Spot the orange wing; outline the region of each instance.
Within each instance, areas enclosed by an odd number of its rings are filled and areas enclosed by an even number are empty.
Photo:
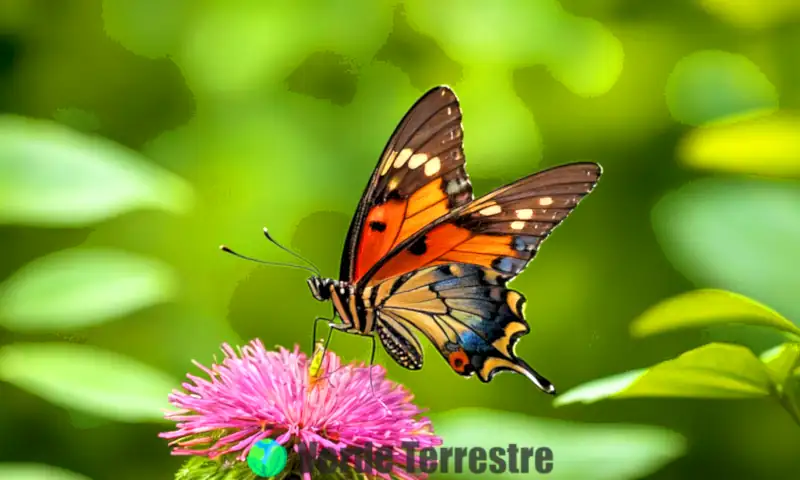
[[[340,279],[356,283],[396,246],[453,209],[473,201],[472,187],[464,167],[462,118],[458,100],[452,90],[446,87],[437,87],[424,94],[404,117],[391,137],[372,176],[351,224],[341,262]]]
[[[577,163],[557,167],[537,173],[494,191],[438,219],[397,246],[364,276],[365,285],[374,285],[389,278],[429,266],[458,263],[481,266],[494,271],[507,281],[517,276],[534,257],[544,239],[566,218],[582,199],[593,190],[603,170],[596,163]]]

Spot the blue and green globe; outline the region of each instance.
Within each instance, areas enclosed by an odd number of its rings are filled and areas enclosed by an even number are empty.
[[[267,478],[275,476],[285,468],[287,461],[287,452],[280,444],[271,439],[265,439],[257,442],[251,449],[247,457],[247,463],[251,470],[257,475],[261,477]]]

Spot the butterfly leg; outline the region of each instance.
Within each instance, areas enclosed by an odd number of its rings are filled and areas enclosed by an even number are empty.
[[[322,353],[323,357],[321,358],[325,359],[328,350],[329,344],[332,338],[332,336],[334,329],[329,329],[329,332],[326,340],[323,347]]]
[[[373,369],[374,361],[376,353],[376,347],[377,343],[374,335],[370,335],[371,341],[372,343],[370,360],[369,365],[370,385],[373,396],[380,403],[383,408],[386,415],[390,415],[391,411],[388,407],[375,393],[374,385],[373,380]]]
[[[312,341],[311,352],[315,351],[316,343],[316,336],[318,323],[321,321],[328,321],[330,326],[333,319],[320,316],[316,316],[313,323],[312,336]],[[327,342],[326,345],[327,347]]]

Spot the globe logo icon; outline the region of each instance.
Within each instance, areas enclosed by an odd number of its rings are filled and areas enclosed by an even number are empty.
[[[265,439],[259,441],[253,446],[248,454],[247,459],[248,466],[257,476],[267,478],[275,476],[283,470],[287,463],[287,453],[283,446],[271,439]]]

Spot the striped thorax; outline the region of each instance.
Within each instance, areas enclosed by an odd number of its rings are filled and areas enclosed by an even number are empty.
[[[359,296],[354,284],[328,278],[310,277],[307,282],[314,298],[319,301],[332,301],[335,310],[342,322],[345,331],[364,335],[370,335],[374,332],[376,318],[374,309],[369,297],[372,289],[368,289]]]

